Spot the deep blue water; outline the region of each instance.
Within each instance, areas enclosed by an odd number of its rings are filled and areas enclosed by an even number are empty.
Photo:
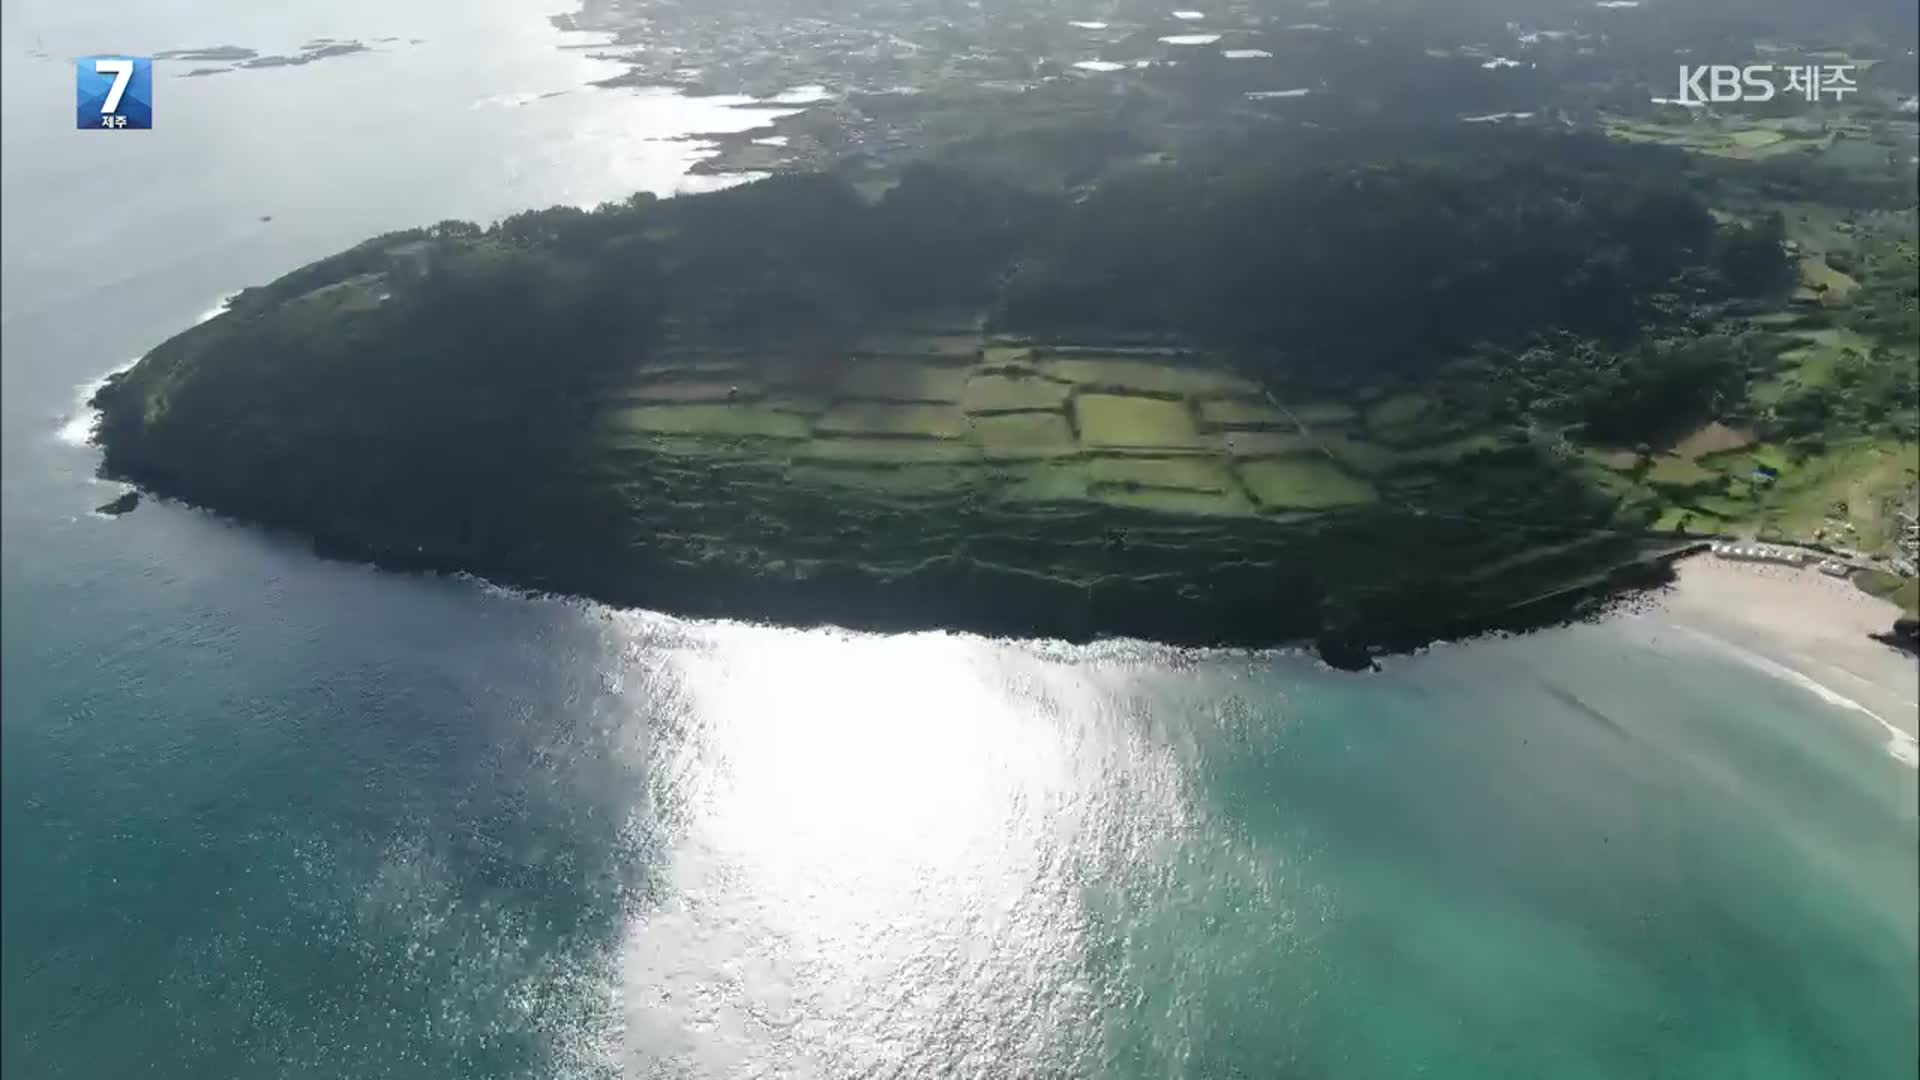
[[[107,14],[20,3],[4,9],[4,615],[0,1069],[32,1077],[982,1076],[1243,1077],[1907,1077],[1916,1062],[1916,787],[1872,723],[1734,661],[1652,617],[1440,649],[1366,679],[1323,671],[1302,656],[1000,642],[937,634],[884,637],[681,621],[316,560],[296,542],[161,502],[114,521],[89,513],[118,489],[90,479],[96,456],[73,439],[76,388],[182,328],[226,294],[387,228],[674,187],[690,148],[650,138],[727,123],[726,104],[584,89],[604,69],[562,44],[539,11],[497,3],[280,7],[172,2]],[[397,38],[369,56],[157,84],[153,133],[72,132],[70,54],[229,44],[282,52],[317,37]]]

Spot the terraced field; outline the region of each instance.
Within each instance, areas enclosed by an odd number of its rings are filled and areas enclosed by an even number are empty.
[[[1677,114],[1669,121],[1660,122],[1616,116],[1602,116],[1602,126],[1608,136],[1619,141],[1668,145],[1706,155],[1745,161],[1760,160],[1783,155],[1821,152],[1833,143],[1832,133],[1791,118],[1744,117],[1709,120]]]
[[[943,333],[873,337],[858,356],[836,361],[815,357],[686,357],[650,365],[608,396],[600,421],[601,442],[615,458],[651,449],[780,470],[788,484],[834,491],[860,488],[882,497],[968,492],[999,505],[1078,504],[1190,516],[1300,517],[1360,508],[1391,498],[1398,476],[1403,494],[1432,481],[1431,470],[1498,443],[1490,434],[1436,435],[1429,401],[1407,394],[1374,401],[1365,411],[1348,402],[1307,399],[1281,402],[1244,377],[1199,359],[1167,352],[1061,348]]]

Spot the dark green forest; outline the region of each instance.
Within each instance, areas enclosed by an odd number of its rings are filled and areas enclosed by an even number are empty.
[[[167,420],[150,434],[217,442],[200,450],[293,468],[319,437],[392,448],[419,484],[451,483],[472,466],[441,458],[432,428],[498,434],[473,443],[499,448],[499,467],[543,468],[556,440],[532,455],[533,435],[571,425],[587,389],[625,374],[659,348],[771,343],[843,347],[862,330],[932,310],[981,312],[989,329],[1036,335],[1157,338],[1221,350],[1257,376],[1338,384],[1420,379],[1473,350],[1505,350],[1498,379],[1536,391],[1514,410],[1584,424],[1627,443],[1705,411],[1745,361],[1713,336],[1680,348],[1634,345],[1650,328],[1704,326],[1717,305],[1777,293],[1791,284],[1776,221],[1717,227],[1678,155],[1580,137],[1525,136],[1462,150],[1291,170],[1281,164],[1135,167],[1075,196],[1043,196],[949,169],[913,167],[876,202],[829,175],[785,176],[702,196],[521,213],[486,228],[458,221],[379,238],[242,294],[227,317],[168,342],[133,380],[167,379]],[[385,299],[370,301],[354,283],[377,275]]]

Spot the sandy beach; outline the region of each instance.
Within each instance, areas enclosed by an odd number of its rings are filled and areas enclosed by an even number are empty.
[[[1838,704],[1849,705],[1877,717],[1908,757],[1920,727],[1920,659],[1871,638],[1888,630],[1899,613],[1897,605],[1861,591],[1845,579],[1833,578],[1810,568],[1733,561],[1702,553],[1676,563],[1677,582],[1656,598],[1653,612],[1751,653],[1780,668],[1775,674],[1808,680]]]

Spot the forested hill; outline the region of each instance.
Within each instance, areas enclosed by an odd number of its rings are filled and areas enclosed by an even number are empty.
[[[1460,425],[1515,425],[1540,419],[1460,377],[1462,357],[1558,337],[1624,351],[1649,332],[1697,335],[1722,304],[1779,292],[1790,284],[1777,219],[1716,225],[1681,155],[1584,138],[1501,135],[1442,151],[1307,167],[1139,165],[1112,173],[1091,189],[1044,196],[957,171],[913,168],[876,200],[829,176],[784,176],[717,193],[524,213],[485,228],[459,221],[382,237],[240,294],[226,314],[166,342],[99,394],[107,470],[221,509],[296,526],[367,551],[421,551],[426,561],[605,593],[589,576],[547,573],[555,559],[590,560],[661,509],[634,506],[630,478],[604,468],[606,402],[624,386],[692,356],[805,356],[821,379],[880,331],[941,323],[1007,340],[1178,345],[1271,391],[1367,396],[1395,388],[1443,387]],[[1610,399],[1643,379],[1669,407],[1649,423],[1681,423],[1727,376],[1726,349],[1661,351],[1638,364],[1596,363]],[[1587,528],[1607,514],[1579,500],[1520,509],[1548,527]],[[1087,439],[1075,395],[1099,385],[1063,390],[1064,427]],[[1212,417],[1194,400],[1199,431],[1217,443],[1236,423]],[[767,431],[750,425],[732,445],[767,459]],[[1075,446],[1090,468],[1123,449]],[[1156,490],[1157,480],[1126,479],[1122,491]],[[805,532],[806,520],[780,520],[772,532]]]

